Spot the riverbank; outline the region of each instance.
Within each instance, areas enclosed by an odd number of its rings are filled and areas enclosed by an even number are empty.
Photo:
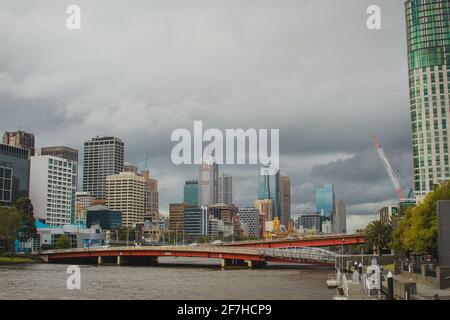
[[[39,259],[34,257],[19,257],[15,256],[13,257],[1,256],[0,259],[0,265],[19,264],[20,264],[41,263],[43,262]]]

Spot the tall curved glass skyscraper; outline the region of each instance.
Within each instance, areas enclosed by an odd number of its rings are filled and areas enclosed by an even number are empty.
[[[434,186],[446,180],[450,179],[449,150],[450,89],[450,29],[449,25],[450,5],[450,0],[407,0],[405,4],[407,35],[409,78],[409,86],[412,138],[414,179],[414,187],[416,195],[424,195],[433,190]]]

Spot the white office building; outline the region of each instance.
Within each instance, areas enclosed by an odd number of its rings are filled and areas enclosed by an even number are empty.
[[[70,224],[73,220],[75,212],[75,198],[77,175],[77,162],[47,155],[39,155],[30,158],[30,198],[34,207],[35,217],[44,221],[48,226],[60,226]]]

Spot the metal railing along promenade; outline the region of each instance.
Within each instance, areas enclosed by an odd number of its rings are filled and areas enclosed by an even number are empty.
[[[326,250],[320,248],[308,247],[296,247],[294,248],[272,249],[267,249],[263,250],[265,256],[289,260],[301,263],[302,262],[316,262],[321,263],[334,264],[336,260],[337,254],[334,252]]]

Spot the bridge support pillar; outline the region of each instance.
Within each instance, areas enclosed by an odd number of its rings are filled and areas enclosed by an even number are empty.
[[[103,257],[99,256],[97,258],[97,264],[100,265],[102,264],[102,258]]]
[[[120,267],[121,263],[121,256],[117,256],[117,265],[119,265]]]

